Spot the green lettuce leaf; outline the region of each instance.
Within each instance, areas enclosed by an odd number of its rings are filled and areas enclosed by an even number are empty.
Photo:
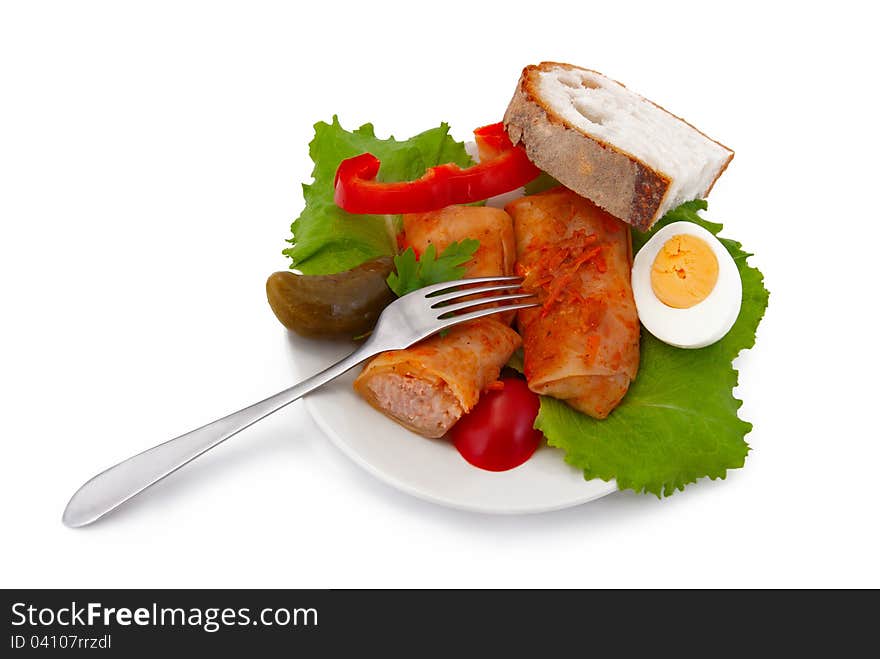
[[[439,256],[433,243],[429,245],[418,260],[412,247],[394,257],[395,270],[387,278],[388,285],[396,295],[401,296],[428,285],[461,279],[465,274],[464,264],[471,259],[479,247],[479,241],[474,239],[466,239],[459,242],[451,242]]]
[[[524,374],[524,354],[521,346],[513,353],[505,366],[512,369],[522,375]]]
[[[372,124],[365,124],[353,132],[344,130],[335,115],[331,123],[319,122],[315,124],[315,135],[308,148],[314,164],[312,184],[303,184],[305,208],[291,226],[293,237],[288,241],[292,245],[282,252],[291,259],[291,267],[307,274],[331,274],[350,269],[377,256],[397,254],[396,235],[399,220],[393,216],[350,214],[337,207],[333,201],[335,173],[340,161],[369,151],[382,162],[377,179],[381,181],[402,181],[417,179],[430,167],[451,161],[465,168],[473,163],[462,145],[449,135],[449,127],[446,123],[403,141],[376,138]]]
[[[524,191],[525,195],[530,195],[537,194],[561,185],[558,181],[545,172],[542,171],[539,176],[524,186]]]
[[[606,420],[597,421],[574,410],[561,401],[543,396],[535,427],[543,431],[549,445],[563,449],[568,463],[583,470],[586,478],[616,479],[619,488],[668,496],[703,477],[725,478],[727,470],[741,467],[749,450],[744,438],[753,426],[736,415],[741,403],[731,393],[737,382],[737,372],[731,364],[741,350],[754,346],[756,330],[768,303],[769,294],[764,286],[761,272],[747,263],[748,254],[737,241],[721,238],[721,242],[733,257],[742,279],[743,300],[740,315],[730,332],[720,341],[705,348],[693,350],[678,349],[661,342],[643,329],[641,343],[641,363],[638,376],[623,401]],[[718,235],[722,225],[702,220],[697,211],[707,209],[706,201],[687,202],[666,214],[649,233],[633,232],[634,251],[640,249],[655,231],[674,221],[691,221]]]

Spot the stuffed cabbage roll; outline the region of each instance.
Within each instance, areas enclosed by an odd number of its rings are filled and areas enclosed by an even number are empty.
[[[434,438],[443,436],[461,416],[473,408],[482,392],[495,381],[512,354],[522,344],[519,335],[505,323],[495,317],[489,317],[455,326],[442,336],[436,335],[407,349],[383,353],[369,362],[354,383],[355,390],[375,408],[414,432]],[[514,271],[515,247],[512,219],[504,210],[484,207],[462,207],[452,206],[436,212],[404,215],[405,240],[419,256],[433,243],[439,255],[450,243],[470,238],[479,239],[480,245],[472,259],[464,265],[466,277],[509,275]]]
[[[503,209],[486,207],[450,206],[438,211],[403,215],[403,221],[406,243],[413,248],[419,257],[432,243],[438,255],[451,243],[469,238],[478,240],[480,244],[472,259],[465,264],[466,276],[471,277],[506,275],[512,274],[516,258],[516,247],[512,219]]]
[[[638,371],[640,327],[631,287],[632,248],[629,226],[566,188],[560,187],[511,202],[505,209],[513,216],[517,246],[517,273],[524,277],[523,290],[537,294],[543,306],[519,311],[517,323],[523,338],[525,375],[531,391],[561,399],[576,409],[598,419],[605,418],[623,398]]]
[[[370,362],[355,382],[355,390],[374,407],[414,432],[434,438],[443,436],[462,415],[472,409],[487,386],[497,380],[501,370],[521,342],[519,335],[504,323],[488,318],[453,326],[444,336],[436,335],[407,349],[383,353]]]

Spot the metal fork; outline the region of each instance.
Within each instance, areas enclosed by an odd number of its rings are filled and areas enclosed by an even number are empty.
[[[334,379],[360,363],[382,352],[405,348],[435,333],[460,323],[499,313],[536,306],[535,302],[510,303],[534,296],[526,293],[502,294],[486,297],[485,293],[509,291],[519,288],[522,279],[518,277],[482,277],[452,281],[425,287],[398,298],[382,312],[371,335],[356,351],[323,371],[279,393],[192,431],[151,448],[107,469],[86,482],[71,498],[63,514],[63,523],[70,527],[82,527],[97,520],[201,455],[260,420]],[[490,308],[478,308],[488,304],[498,304]]]

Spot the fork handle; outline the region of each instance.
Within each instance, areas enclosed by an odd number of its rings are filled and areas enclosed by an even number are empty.
[[[381,351],[369,340],[355,352],[317,374],[285,390],[215,421],[151,448],[113,466],[90,479],[72,496],[64,512],[62,520],[68,527],[78,527],[90,524],[206,452],[260,420],[307,394]]]

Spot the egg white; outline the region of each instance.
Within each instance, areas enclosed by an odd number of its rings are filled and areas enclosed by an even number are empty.
[[[696,224],[682,221],[669,224],[658,231],[636,254],[632,270],[632,288],[639,317],[642,324],[650,333],[663,342],[681,348],[701,348],[715,343],[727,334],[738,317],[742,302],[742,285],[740,275],[732,257],[716,237],[710,232]],[[719,268],[717,284],[704,300],[689,308],[681,309],[667,306],[655,294],[651,284],[651,270],[655,259],[666,242],[674,235],[689,234],[701,239],[709,245],[716,257]]]

